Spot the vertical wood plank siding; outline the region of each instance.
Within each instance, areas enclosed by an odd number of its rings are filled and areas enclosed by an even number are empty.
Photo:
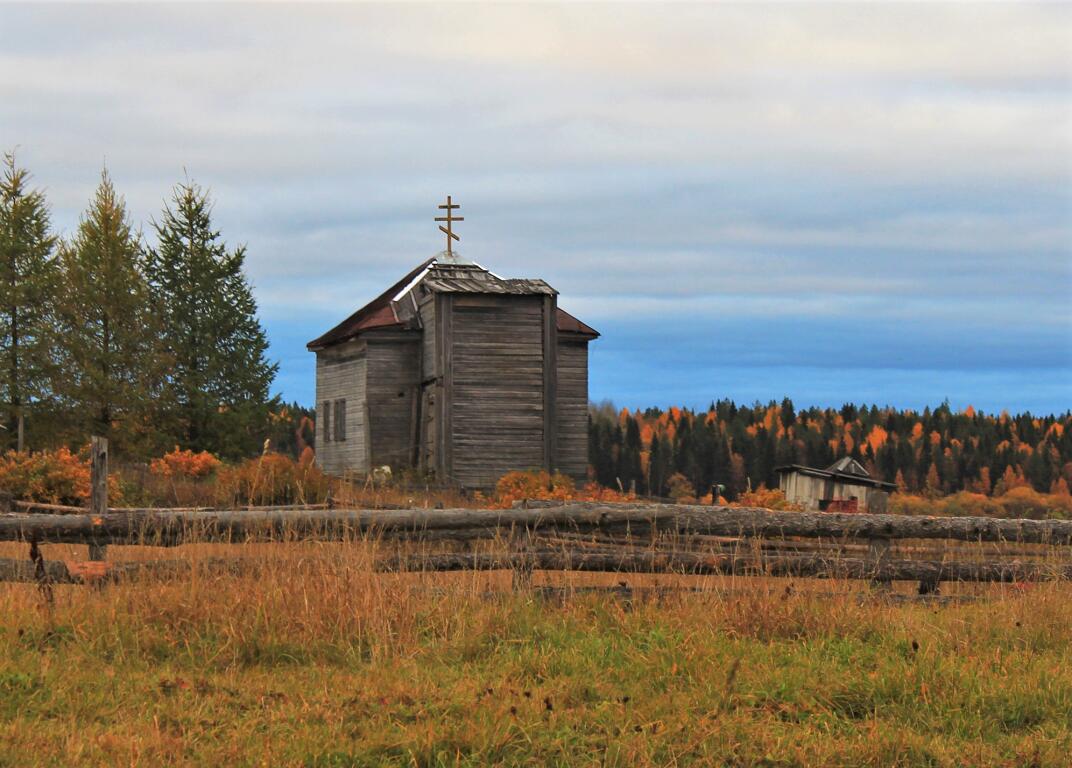
[[[558,469],[557,452],[557,346],[556,301],[553,295],[543,297],[542,307],[543,391],[543,402],[544,406],[543,421],[544,454],[543,468],[552,473]]]
[[[435,311],[436,303],[433,297],[420,306],[420,315],[423,332],[422,345],[422,356],[423,378],[426,380],[440,375],[436,362],[436,315]]]
[[[504,473],[514,470],[538,469],[544,466],[544,356],[543,351],[544,317],[542,296],[513,296],[505,297],[457,295],[451,297],[448,387],[450,436],[448,443],[452,460],[448,467],[454,480],[466,487],[491,488]]]
[[[434,296],[424,301],[419,308],[422,330],[421,359],[421,401],[419,411],[419,441],[421,446],[418,466],[421,472],[432,474],[438,470],[439,455],[437,450],[439,415],[438,411],[440,398],[437,397],[437,379],[439,375],[436,326],[437,322],[436,311],[437,302]]]
[[[438,294],[436,299],[437,303],[436,315],[438,324],[437,331],[439,359],[437,365],[441,375],[436,393],[439,423],[437,432],[439,439],[437,446],[437,476],[443,478],[453,478],[453,419],[452,404],[454,396],[453,363],[453,320],[452,315],[453,299],[451,295]]]
[[[588,399],[588,344],[584,341],[560,341],[557,350],[557,463],[559,471],[571,477],[580,485],[587,480],[588,453],[588,436],[587,421]]]
[[[367,394],[369,403],[371,443],[371,466],[389,465],[397,469],[411,465],[414,403],[418,382],[421,348],[419,338],[397,341],[369,341],[368,352]]]
[[[360,474],[368,471],[364,437],[365,431],[365,407],[366,361],[363,343],[356,342],[318,351],[316,367],[317,425],[315,447],[317,464],[327,473],[340,475],[349,470]],[[325,402],[333,402],[340,399],[346,399],[345,441],[324,441],[324,427],[332,416],[323,412]]]

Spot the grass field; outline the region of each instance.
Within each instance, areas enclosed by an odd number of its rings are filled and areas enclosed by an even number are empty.
[[[103,587],[57,587],[51,609],[33,585],[0,585],[0,765],[295,765],[306,766],[565,765],[1068,766],[1072,757],[1072,614],[1067,586],[979,589],[975,601],[958,605],[894,604],[869,597],[861,584],[714,577],[687,579],[701,591],[630,598],[585,592],[549,598],[534,590],[512,592],[509,574],[374,574],[368,568],[368,545],[276,544],[232,547],[261,561],[253,573]],[[552,574],[536,579],[564,586],[625,581],[636,587],[682,583],[683,578]],[[47,558],[85,558],[83,548],[50,546]],[[109,557],[159,557],[161,552],[113,547]],[[213,547],[182,547],[178,555],[196,559]],[[25,556],[24,548],[4,544],[2,556]]]

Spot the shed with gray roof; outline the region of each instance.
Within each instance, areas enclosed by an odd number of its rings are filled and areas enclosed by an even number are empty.
[[[777,467],[775,471],[779,473],[779,487],[789,502],[803,505],[806,510],[813,510],[884,513],[886,509],[889,494],[897,489],[895,484],[873,478],[864,466],[851,457],[843,457],[825,469],[813,468],[795,464]]]

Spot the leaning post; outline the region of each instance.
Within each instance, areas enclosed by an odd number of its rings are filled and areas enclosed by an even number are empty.
[[[90,512],[93,517],[102,516],[107,512],[108,464],[108,439],[94,435],[91,439],[91,471]],[[93,541],[89,545],[89,561],[105,561],[106,544]]]

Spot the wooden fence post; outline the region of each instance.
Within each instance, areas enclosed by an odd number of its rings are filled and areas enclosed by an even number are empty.
[[[108,510],[107,490],[108,486],[108,439],[94,435],[91,439],[91,474],[90,513],[95,516],[104,515]],[[105,561],[106,544],[91,541],[89,545],[89,560],[94,561]]]

